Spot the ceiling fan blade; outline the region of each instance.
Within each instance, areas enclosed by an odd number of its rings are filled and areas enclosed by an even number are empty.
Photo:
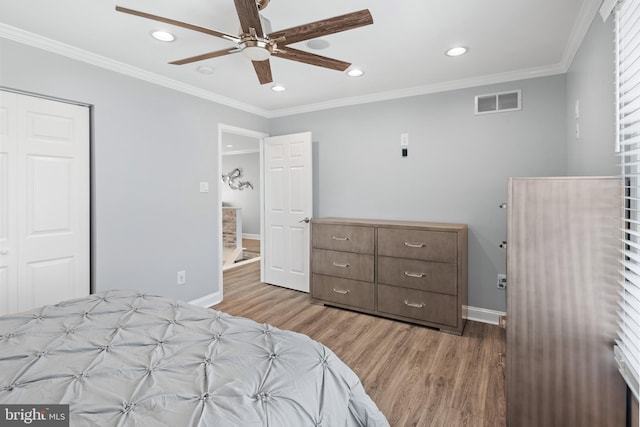
[[[240,39],[238,37],[214,30],[194,25],[168,18],[158,16],[147,13],[118,6],[115,7],[116,11],[125,13],[169,24],[188,29],[229,40],[237,43]]]
[[[240,52],[240,49],[234,47],[234,48],[220,50],[199,55],[179,60],[170,62],[170,64],[177,65],[182,65],[199,61],[212,58],[223,56],[234,53]]]
[[[282,58],[304,63],[317,66],[342,71],[344,71],[352,64],[350,63],[330,58],[299,50],[287,46],[281,51],[275,51],[272,55]]]
[[[252,61],[255,70],[260,83],[262,85],[273,82],[269,59],[262,61]]]
[[[256,0],[234,0],[241,27],[243,33],[248,34],[250,33],[250,28],[255,29],[256,34],[260,37],[264,37],[264,34]]]
[[[269,39],[276,39],[284,37],[284,41],[277,43],[281,46],[340,32],[357,28],[363,26],[373,24],[373,19],[368,9],[359,11],[331,18],[302,25],[268,34]]]

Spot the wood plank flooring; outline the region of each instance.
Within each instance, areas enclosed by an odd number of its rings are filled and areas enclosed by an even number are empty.
[[[242,246],[248,251],[253,253],[260,254],[260,240],[256,239],[244,238],[243,236],[242,242]]]
[[[367,392],[386,416],[392,426],[447,427],[470,426],[485,427],[504,427],[506,412],[504,370],[499,354],[505,352],[505,333],[498,327],[468,320],[463,336],[454,336],[427,328],[339,309],[310,304],[308,294],[259,283],[259,262],[226,271],[224,275],[224,301],[213,308],[285,329],[303,333],[329,347],[358,374]]]

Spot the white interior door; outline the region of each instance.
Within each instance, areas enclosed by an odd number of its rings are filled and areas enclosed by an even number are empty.
[[[310,226],[308,222],[312,214],[312,141],[310,132],[264,138],[264,233],[262,269],[264,282],[306,292],[309,292],[309,258]]]
[[[0,198],[3,202],[0,223],[6,223],[7,227],[2,233],[0,250],[1,266],[7,269],[7,280],[2,289],[9,298],[3,309],[9,312],[20,311],[70,298],[88,295],[90,291],[89,266],[89,214],[89,107],[3,92],[1,96],[3,116],[8,120],[2,123],[2,181]]]

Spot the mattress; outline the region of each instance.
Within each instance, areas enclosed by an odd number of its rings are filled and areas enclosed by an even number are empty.
[[[166,298],[137,292],[120,290],[100,293],[20,313],[0,317],[0,404],[69,404],[70,426],[293,426],[389,426],[388,422],[364,390],[357,376],[328,348],[304,335]]]

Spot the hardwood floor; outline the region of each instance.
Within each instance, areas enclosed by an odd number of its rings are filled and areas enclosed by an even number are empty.
[[[247,251],[255,253],[260,254],[260,240],[256,239],[244,238],[242,240],[242,245]]]
[[[367,392],[386,416],[392,426],[448,427],[471,426],[501,427],[506,425],[504,370],[499,354],[505,352],[505,333],[498,327],[468,320],[463,336],[454,336],[427,328],[339,309],[310,304],[308,294],[259,283],[259,262],[226,271],[224,275],[224,301],[213,308],[238,316],[248,317],[259,322],[305,334],[327,346],[358,374]]]

